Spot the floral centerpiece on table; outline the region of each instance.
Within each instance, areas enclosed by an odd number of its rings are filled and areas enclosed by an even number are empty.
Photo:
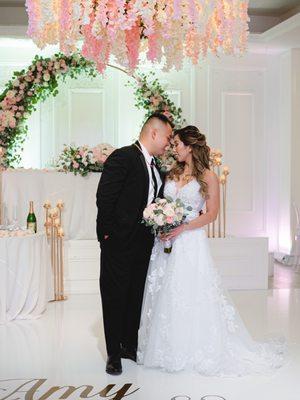
[[[183,202],[179,199],[174,200],[169,197],[163,199],[157,198],[154,203],[152,203],[147,207],[145,209],[143,213],[143,219],[142,223],[150,227],[155,236],[169,233],[173,229],[184,223],[189,211],[193,209],[189,206],[185,206]],[[172,249],[171,241],[166,241],[164,251],[166,253],[170,253]]]
[[[82,176],[86,176],[90,172],[102,172],[104,163],[108,157],[115,149],[115,148],[108,144],[100,144],[92,148],[86,145],[82,146],[76,146],[72,145],[64,147],[63,152],[59,156],[57,161],[56,166],[60,171],[67,172],[72,172],[76,175],[79,174]]]

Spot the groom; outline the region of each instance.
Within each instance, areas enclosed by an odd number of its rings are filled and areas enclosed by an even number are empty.
[[[162,155],[169,144],[171,138],[173,125],[165,115],[160,113],[154,113],[146,121],[141,130],[139,140],[132,145],[115,150],[106,161],[97,192],[97,235],[101,248],[101,261],[100,286],[107,353],[108,357],[105,372],[115,375],[122,373],[121,358],[126,358],[136,361],[137,340],[145,281],[154,239],[149,229],[141,223],[144,209],[157,197],[162,196],[164,178],[155,165],[154,156]]]

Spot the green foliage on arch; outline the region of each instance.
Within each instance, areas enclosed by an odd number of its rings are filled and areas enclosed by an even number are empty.
[[[21,159],[20,154],[23,149],[23,145],[28,133],[28,127],[27,122],[28,118],[36,109],[38,103],[58,94],[58,85],[68,77],[75,79],[81,75],[84,74],[92,78],[96,77],[98,73],[93,62],[86,59],[77,53],[67,56],[61,53],[58,53],[51,57],[45,58],[37,55],[28,67],[29,68],[14,72],[13,77],[5,84],[5,89],[0,95],[0,167],[4,168],[17,166]],[[180,126],[184,121],[182,117],[182,110],[176,107],[174,103],[170,100],[166,91],[155,77],[153,73],[147,74],[138,74],[131,77],[135,79],[134,83],[129,84],[133,86],[136,102],[136,107],[145,110],[145,119],[152,113],[156,111],[160,111],[166,114],[169,118],[173,120],[176,126]]]

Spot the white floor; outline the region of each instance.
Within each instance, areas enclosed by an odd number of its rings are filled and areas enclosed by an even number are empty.
[[[231,292],[234,301],[252,335],[258,339],[275,336],[284,335],[289,342],[290,362],[271,376],[266,377],[262,376],[238,378],[207,378],[197,374],[185,373],[169,374],[161,371],[145,369],[130,361],[123,361],[123,374],[115,378],[104,373],[105,363],[105,351],[100,309],[100,301],[98,295],[74,295],[64,302],[58,303],[50,303],[47,311],[40,319],[33,321],[14,321],[5,326],[0,326],[0,400],[8,399],[43,400],[47,398],[54,400],[61,398],[78,399],[85,386],[68,396],[71,392],[60,398],[66,389],[54,389],[46,393],[52,386],[70,386],[91,385],[81,397],[105,398],[118,400],[123,398],[135,400],[190,400],[215,400],[219,399],[234,400],[300,400],[300,289],[292,289],[273,289],[266,291],[235,291]],[[110,384],[115,386],[103,391]]]

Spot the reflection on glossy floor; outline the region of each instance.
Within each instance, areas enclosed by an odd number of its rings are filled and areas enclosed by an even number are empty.
[[[172,400],[199,400],[203,398],[209,400],[225,399],[230,400],[266,399],[271,400],[300,400],[300,289],[282,289],[265,291],[232,291],[232,297],[252,335],[258,339],[273,336],[283,335],[288,339],[290,351],[290,363],[271,376],[235,378],[207,378],[197,374],[185,373],[170,374],[155,370],[145,369],[130,361],[123,361],[124,373],[118,377],[112,377],[104,374],[105,360],[105,353],[103,331],[100,315],[100,301],[97,295],[75,295],[65,302],[49,304],[48,310],[41,319],[34,321],[16,321],[0,327],[0,399],[6,398],[12,400],[17,398],[29,400],[44,399],[56,400],[67,390],[58,388],[46,393],[52,386],[81,385],[92,385],[82,397],[90,396],[99,393],[95,398],[122,399],[125,394],[133,393],[124,398],[135,400]],[[74,392],[69,391],[64,398],[78,399],[84,387]],[[18,394],[11,393],[19,387]],[[110,383],[115,385],[104,390]],[[206,395],[217,395],[220,397],[210,397]]]
[[[269,278],[269,288],[272,289],[298,288],[300,288],[300,267],[298,267],[296,271],[293,267],[284,265],[277,262],[275,262],[274,265],[274,276]]]

